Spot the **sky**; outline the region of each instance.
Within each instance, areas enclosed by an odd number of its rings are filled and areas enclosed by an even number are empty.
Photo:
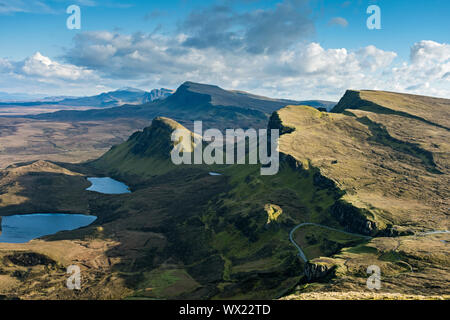
[[[123,87],[134,87],[146,90],[163,87],[175,89],[185,81],[215,84],[227,89],[237,89],[277,98],[338,100],[347,89],[369,89],[394,91],[450,98],[450,1],[446,0],[243,0],[166,0],[162,1],[90,0],[0,0],[0,92],[55,96],[64,95],[91,95]],[[72,5],[80,6],[81,29],[68,29],[66,22],[71,15],[65,11]],[[380,29],[368,29],[367,22],[374,12],[366,12],[373,4],[379,8]]]

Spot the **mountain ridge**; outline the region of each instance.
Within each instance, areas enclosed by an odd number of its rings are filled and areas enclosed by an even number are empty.
[[[166,99],[140,105],[124,105],[119,108],[107,108],[98,110],[76,111],[60,111],[49,114],[42,114],[29,117],[34,119],[45,120],[60,120],[69,121],[123,118],[135,118],[151,120],[159,115],[171,118],[179,122],[188,128],[192,127],[193,121],[200,120],[205,122],[206,126],[220,129],[231,128],[265,128],[269,117],[270,113],[285,106],[290,103],[302,103],[297,101],[274,99],[262,97],[258,98],[250,94],[237,93],[225,90],[217,86],[189,82],[184,83],[171,95]]]
[[[171,137],[174,130],[185,130],[193,138],[195,135],[179,123],[169,118],[163,117],[157,117],[152,121],[150,126],[145,128],[141,131],[137,131],[130,136],[127,141],[113,147],[100,158],[89,163],[89,165],[115,176],[121,177],[128,176],[140,177],[139,180],[158,175],[162,175],[177,168],[170,160],[170,153],[175,145]],[[189,141],[179,141],[183,146],[184,150],[191,150],[194,146],[193,142]]]
[[[157,100],[166,98],[173,93],[173,90],[163,88],[159,89],[153,89],[148,92],[143,90],[130,87],[125,87],[112,91],[104,92],[94,96],[78,97],[49,97],[32,101],[0,102],[0,105],[17,106],[32,106],[47,105],[49,104],[54,105],[80,107],[99,107],[104,108],[113,107],[117,107],[125,105],[140,105]]]

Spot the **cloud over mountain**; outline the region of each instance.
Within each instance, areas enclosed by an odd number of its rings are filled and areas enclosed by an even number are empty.
[[[72,64],[64,63],[55,61],[44,55],[39,52],[37,52],[21,61],[14,61],[7,59],[0,59],[0,86],[8,90],[9,88],[19,90],[18,88],[24,92],[35,93],[44,93],[44,90],[53,90],[60,88],[60,93],[63,94],[77,88],[82,92],[86,90],[86,86],[97,87],[100,78],[94,70],[90,70],[84,67],[80,67]]]
[[[62,86],[76,87],[101,85],[103,89],[114,83],[120,83],[120,86],[146,83],[170,87],[176,87],[187,79],[194,81],[218,84],[226,88],[248,90],[275,97],[310,98],[319,96],[329,99],[336,99],[346,88],[371,88],[443,96],[450,96],[449,81],[450,64],[448,52],[450,45],[429,41],[422,41],[412,45],[410,61],[397,62],[397,53],[380,49],[372,45],[355,50],[340,48],[327,49],[314,42],[305,44],[301,43],[273,54],[260,54],[236,52],[223,52],[215,48],[189,48],[184,45],[184,36],[170,37],[139,33],[129,35],[104,31],[80,33],[75,38],[75,45],[64,55],[65,63],[54,61],[38,52],[22,61],[11,61],[7,59],[0,59],[0,73],[10,75],[18,81],[26,82],[28,80],[58,84]]]
[[[42,78],[56,78],[70,80],[80,80],[84,78],[88,78],[92,75],[92,71],[84,68],[73,65],[67,64],[63,64],[53,61],[49,58],[44,56],[39,52],[36,52],[35,54],[29,57],[24,61],[22,66],[19,67],[17,71],[30,76],[34,76]]]
[[[314,42],[307,43],[298,42],[271,54],[267,52],[259,54],[242,50],[223,50],[213,47],[198,48],[186,46],[186,34],[179,34],[174,37],[140,33],[129,35],[104,31],[81,33],[76,36],[74,46],[66,52],[65,58],[69,63],[97,71],[104,77],[111,77],[121,79],[143,79],[166,86],[174,87],[188,79],[195,81],[213,83],[229,88],[237,88],[257,91],[275,96],[288,96],[294,98],[305,98],[320,95],[325,98],[337,98],[346,88],[371,88],[448,96],[449,92],[437,84],[426,88],[425,83],[449,78],[443,77],[449,70],[447,50],[449,45],[428,41],[422,41],[412,45],[410,61],[399,62],[395,52],[383,50],[372,45],[355,50],[349,50],[345,48],[333,48],[327,49]],[[412,81],[417,82],[422,81],[424,85],[411,89]],[[304,96],[293,96],[294,91],[306,95]]]
[[[243,51],[253,54],[274,53],[281,51],[292,44],[305,39],[312,35],[315,29],[313,21],[310,16],[310,11],[305,0],[289,0],[276,4],[275,8],[263,9],[241,13],[236,11],[229,5],[214,6],[200,11],[192,12],[181,25],[180,32],[187,35],[182,44],[185,46],[199,49],[214,48],[222,50]]]
[[[396,52],[372,45],[359,48],[327,47],[318,41],[311,41],[315,31],[314,21],[306,0],[286,0],[271,6],[264,6],[259,9],[239,10],[228,1],[187,13],[171,31],[158,30],[150,33],[138,32],[129,34],[109,31],[83,31],[75,34],[72,47],[65,48],[61,57],[56,58],[37,53],[21,61],[0,58],[0,75],[10,75],[8,80],[0,79],[0,84],[4,89],[13,84],[27,90],[40,88],[40,92],[51,86],[44,86],[50,83],[61,90],[58,94],[76,94],[85,88],[87,94],[95,94],[92,89],[99,85],[99,91],[123,86],[144,87],[176,87],[187,80],[220,85],[225,88],[247,90],[260,94],[302,100],[316,98],[336,100],[349,88],[362,89],[366,88],[397,91],[446,97],[450,96],[450,45],[427,40],[411,43],[410,57],[401,59]],[[1,0],[11,6],[22,2]],[[335,20],[337,24],[344,25],[343,20]],[[61,92],[65,88],[70,92]]]

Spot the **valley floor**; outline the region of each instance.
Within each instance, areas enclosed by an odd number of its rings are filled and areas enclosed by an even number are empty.
[[[8,118],[0,117],[0,168],[4,168],[14,163],[41,160],[46,160],[66,162],[81,162],[98,158],[116,144],[123,142],[134,132],[148,125],[148,121],[136,119],[120,119],[105,121],[87,121],[83,122],[63,121],[46,121],[17,118]]]

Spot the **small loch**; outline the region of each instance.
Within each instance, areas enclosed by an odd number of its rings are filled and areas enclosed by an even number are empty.
[[[60,231],[67,231],[76,229],[87,226],[94,222],[97,218],[93,216],[79,214],[39,213],[34,214],[16,215],[0,217],[0,243],[26,243],[32,240],[43,236],[55,234]]]
[[[92,185],[85,190],[106,194],[124,194],[131,193],[128,186],[121,182],[108,177],[102,178],[96,178],[92,177],[87,179]]]

